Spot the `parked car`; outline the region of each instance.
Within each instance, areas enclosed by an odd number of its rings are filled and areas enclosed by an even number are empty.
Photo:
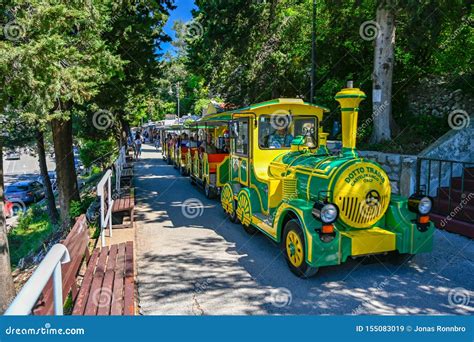
[[[57,184],[57,176],[55,171],[49,171],[48,173],[51,183],[53,191],[56,190]],[[44,185],[44,180],[42,176],[40,174],[36,180],[39,182]]]
[[[5,160],[19,160],[21,156],[19,152],[15,151],[10,151],[6,153]]]
[[[45,197],[45,193],[44,186],[40,182],[32,180],[27,181],[23,181],[17,182],[6,187],[5,194],[5,199],[8,201],[15,203],[15,202],[32,203],[36,202]]]

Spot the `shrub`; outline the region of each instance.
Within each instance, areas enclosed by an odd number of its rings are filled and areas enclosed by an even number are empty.
[[[80,153],[80,158],[85,167],[88,168],[94,166],[98,166],[102,169],[111,163],[114,157],[115,143],[113,140],[88,140],[81,146]]]

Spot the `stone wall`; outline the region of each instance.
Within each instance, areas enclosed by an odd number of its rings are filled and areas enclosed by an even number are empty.
[[[406,102],[409,103],[409,112],[410,112],[416,115],[430,115],[438,117],[443,117],[456,110],[462,110],[472,114],[474,106],[474,100],[471,95],[467,94],[461,89],[452,90],[446,87],[451,83],[444,78],[428,78],[421,80],[419,85],[414,88],[409,94]]]
[[[416,170],[418,158],[428,158],[472,163],[474,167],[474,117],[470,116],[467,127],[457,130],[453,129],[444,135],[417,156],[413,155],[404,155],[371,151],[359,151],[359,155],[368,159],[378,162],[388,174],[392,187],[392,193],[408,196],[414,193],[416,184]],[[430,196],[436,196],[436,191],[439,186],[449,186],[451,177],[460,177],[462,170],[462,164],[458,163],[441,163],[433,161],[429,170],[427,161],[421,163],[421,175],[420,183],[430,189]]]
[[[359,151],[359,156],[375,161],[381,165],[389,177],[392,189],[392,193],[409,197],[415,191],[416,173],[416,163],[417,157],[412,155],[403,155],[390,153],[386,153],[374,151]]]

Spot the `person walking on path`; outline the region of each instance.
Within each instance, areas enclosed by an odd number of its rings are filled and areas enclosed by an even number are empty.
[[[141,137],[139,132],[136,133],[134,144],[135,142],[135,159],[139,159],[140,155],[141,157],[141,152],[142,142]]]

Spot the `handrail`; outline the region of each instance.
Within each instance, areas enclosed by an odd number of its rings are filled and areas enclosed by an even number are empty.
[[[115,167],[116,177],[116,189],[117,193],[120,193],[121,185],[121,177],[122,171],[126,162],[126,152],[125,147],[122,147],[119,152],[119,155],[116,162],[114,163]]]
[[[105,247],[105,228],[109,225],[109,236],[112,237],[112,209],[114,201],[113,202],[112,195],[111,186],[112,170],[108,169],[97,186],[97,194],[100,198],[100,217],[101,239],[102,247]],[[105,196],[104,190],[107,185],[107,196]],[[105,206],[107,202],[107,210]]]
[[[35,271],[15,298],[5,313],[5,315],[26,315],[30,314],[52,274],[53,278],[54,310],[55,315],[63,315],[62,273],[61,269],[61,265],[70,262],[70,256],[66,247],[62,244],[55,244],[46,255]]]
[[[452,193],[453,191],[452,180],[456,171],[455,168],[459,166],[458,173],[461,180],[460,192],[463,193],[464,189],[465,170],[467,167],[474,166],[474,162],[450,160],[444,159],[424,157],[417,157],[416,174],[416,189],[419,193],[423,184],[424,185],[426,194],[429,195],[433,190],[436,191],[445,185],[448,189],[448,210],[451,211],[452,207]],[[449,176],[447,179],[447,184],[443,185],[443,165],[449,172]],[[424,165],[426,167],[426,176],[422,178],[422,171]],[[433,174],[432,170],[437,168],[438,174]]]

